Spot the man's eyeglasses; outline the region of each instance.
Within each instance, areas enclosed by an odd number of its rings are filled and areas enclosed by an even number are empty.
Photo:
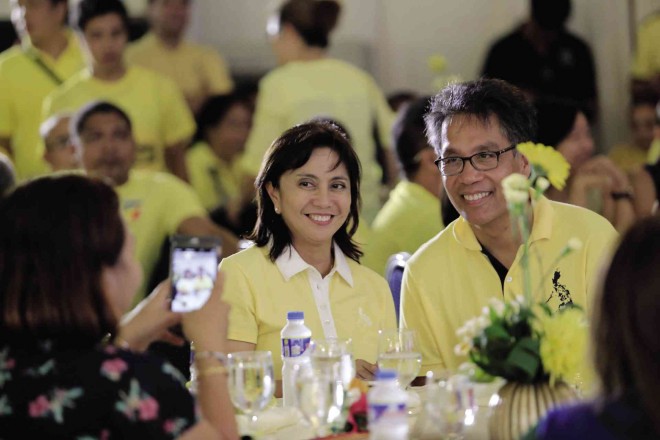
[[[483,151],[467,157],[452,156],[444,158],[437,158],[434,162],[443,176],[452,176],[460,174],[463,171],[465,162],[470,161],[471,165],[477,170],[482,171],[486,171],[494,169],[499,165],[499,156],[504,153],[516,148],[515,143],[510,146],[500,151]]]

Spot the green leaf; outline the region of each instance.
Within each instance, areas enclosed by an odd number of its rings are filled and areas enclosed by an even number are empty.
[[[510,334],[507,332],[503,326],[493,324],[485,328],[484,332],[487,338],[492,339],[490,338],[499,339],[504,339],[508,340],[510,338]]]
[[[526,376],[528,380],[532,380],[536,375],[537,371],[541,364],[538,352],[538,342],[533,341],[531,338],[524,338],[514,347],[507,358],[507,363],[523,372]]]

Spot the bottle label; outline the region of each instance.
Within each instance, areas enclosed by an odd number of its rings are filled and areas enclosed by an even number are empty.
[[[375,404],[369,404],[369,423],[373,423],[377,422],[382,418],[387,419],[403,417],[405,421],[407,414],[407,407],[406,403],[399,403],[379,404],[373,403]]]
[[[310,344],[311,338],[282,338],[282,357],[297,357],[303,354],[304,352]]]

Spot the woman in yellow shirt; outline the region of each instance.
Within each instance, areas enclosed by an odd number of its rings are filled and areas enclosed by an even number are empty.
[[[312,331],[312,338],[352,338],[357,377],[371,379],[376,368],[378,330],[397,327],[393,303],[387,282],[373,271],[359,264],[362,253],[352,237],[357,229],[360,198],[360,166],[358,158],[346,137],[332,124],[317,121],[303,124],[290,129],[275,141],[267,153],[256,181],[258,208],[258,221],[251,238],[256,245],[222,260],[221,269],[226,272],[225,300],[231,305],[229,337],[229,351],[270,350],[273,355],[276,379],[281,377],[280,332],[286,323],[286,312],[296,310],[305,311],[305,323]]]
[[[382,92],[369,74],[348,63],[327,56],[330,34],[338,21],[340,6],[335,0],[288,0],[270,21],[267,29],[279,66],[268,74],[260,81],[253,129],[248,141],[244,163],[255,175],[269,145],[288,128],[316,117],[331,118],[346,127],[363,168],[362,214],[367,222],[372,221],[381,205],[380,194],[383,169],[376,160],[376,143],[374,137],[375,126],[381,145],[388,145],[390,130],[395,118]],[[386,148],[386,168],[394,169],[392,155]]]

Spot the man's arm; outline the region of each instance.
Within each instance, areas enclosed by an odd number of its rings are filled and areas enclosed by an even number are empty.
[[[190,217],[182,221],[177,229],[177,233],[185,235],[204,236],[213,236],[220,237],[222,241],[223,256],[228,256],[237,252],[238,250],[238,238],[226,229],[216,225],[207,217],[195,216],[197,217]]]
[[[187,141],[182,141],[165,148],[164,157],[165,163],[167,168],[170,172],[186,182],[190,181],[189,180],[185,159],[185,152]]]

